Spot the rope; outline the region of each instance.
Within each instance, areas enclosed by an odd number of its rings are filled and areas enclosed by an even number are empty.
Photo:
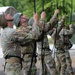
[[[56,30],[55,39],[54,44],[56,44],[56,39],[58,35],[57,34],[59,33],[57,33],[58,21],[57,23]],[[58,10],[58,0],[56,0],[56,7]],[[57,14],[57,16],[58,16],[58,15]]]
[[[73,0],[71,0],[71,14],[70,23],[70,25],[72,21],[72,17],[73,5]]]
[[[31,70],[33,63],[34,59],[35,59],[35,63],[36,63],[36,41],[34,41],[34,46],[32,58],[31,57],[31,62],[28,74],[26,75],[31,75]],[[36,0],[34,0],[34,11],[36,14]],[[35,58],[34,58],[34,57],[35,57]]]
[[[44,59],[45,51],[44,53],[45,49],[43,47],[44,39],[43,40],[40,42],[42,42],[42,46],[41,53],[41,57],[42,69],[42,75],[45,75],[44,70],[45,70],[44,63]],[[44,11],[44,0],[42,0],[42,11]],[[44,31],[43,29],[42,34],[44,35]],[[43,36],[43,38],[45,37]],[[45,28],[45,25],[44,26]]]
[[[65,0],[63,0],[63,15],[65,12]]]
[[[42,11],[44,11],[44,0],[42,0]]]
[[[34,0],[34,11],[36,14],[36,0]]]

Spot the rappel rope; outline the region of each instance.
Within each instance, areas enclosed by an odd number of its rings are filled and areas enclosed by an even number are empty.
[[[31,75],[31,70],[33,63],[34,59],[36,64],[36,41],[34,41],[34,45],[33,54],[31,60],[31,62],[29,70],[28,75]],[[34,11],[36,14],[36,0],[34,0]]]

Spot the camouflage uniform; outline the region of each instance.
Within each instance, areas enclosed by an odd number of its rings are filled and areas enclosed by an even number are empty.
[[[15,43],[11,40],[12,38],[12,36],[15,31],[15,30],[9,27],[7,27],[2,31],[1,36],[1,44],[4,56],[6,65],[5,66],[5,73],[8,75],[20,75],[21,73],[21,59],[20,61],[21,57],[21,53],[20,49],[21,49],[20,45],[19,45]]]
[[[25,36],[25,39],[24,40],[22,40],[22,42],[19,43],[21,44],[22,47],[21,53],[23,54],[24,64],[23,66],[24,73],[25,75],[28,75],[28,72],[29,74],[34,75],[36,71],[35,64],[34,64],[34,59],[33,59],[33,65],[32,65],[32,68],[31,68],[32,70],[35,70],[33,71],[34,73],[32,73],[32,71],[30,69],[32,58],[34,53],[33,52],[34,50],[33,50],[35,47],[34,47],[35,40],[37,40],[40,35],[40,28],[39,25],[38,25],[39,23],[37,23],[36,19],[38,18],[38,15],[36,14],[33,16],[35,21],[32,27],[28,26],[28,18],[24,15],[22,13],[16,13],[14,17],[14,21],[13,21],[16,26],[21,26],[18,30],[23,37]],[[23,26],[25,26],[24,28]],[[25,34],[27,35],[25,36]],[[36,15],[36,16],[35,15]],[[38,19],[39,20],[39,19]],[[28,34],[29,33],[29,34]],[[21,37],[22,38],[22,37]],[[27,43],[26,42],[27,42]],[[26,44],[25,44],[26,43]],[[30,73],[31,72],[31,73]]]
[[[73,31],[73,29],[71,27],[70,30],[64,29],[61,30],[59,34],[62,38],[63,42],[63,49],[65,53],[64,59],[65,57],[67,67],[68,67],[70,75],[72,73],[73,73],[72,67],[71,64],[71,60],[69,55],[68,46],[67,44],[66,46],[64,42],[68,42],[69,40],[69,36],[72,35]],[[62,36],[65,35],[66,35],[66,37]],[[64,39],[65,37],[65,41]],[[67,39],[67,40],[66,41],[66,39]],[[57,61],[58,61],[58,60],[57,59]],[[58,66],[61,64],[57,63],[60,64]],[[63,70],[64,70],[64,69],[63,68]],[[64,74],[63,73],[63,75],[64,75]]]
[[[74,74],[72,66],[72,62],[69,51],[67,50],[65,50],[66,58],[66,62],[69,74],[72,75],[74,75],[73,72]]]
[[[56,53],[57,60],[56,63],[57,70],[59,74],[60,75],[65,75],[66,66],[66,62],[65,51],[63,48],[64,47],[63,40],[62,42],[61,38],[57,39],[56,40],[55,46],[57,50]],[[61,42],[61,43],[60,44],[60,42]]]
[[[56,64],[57,70],[59,74],[60,75],[65,75],[66,68],[66,64],[65,51],[63,47],[64,47],[63,39],[61,35],[59,35],[59,34],[64,23],[64,19],[62,19],[59,24],[60,24],[58,27],[57,31],[57,35],[56,36],[56,31],[54,31],[52,35],[51,35],[55,42],[55,45],[54,43],[56,50],[57,48],[56,55],[57,59]],[[61,42],[61,43],[60,44],[60,42]]]
[[[30,72],[29,72],[30,66],[31,66],[32,55],[33,56],[33,50],[34,50],[34,40],[37,40],[41,33],[40,33],[40,27],[39,27],[38,23],[35,22],[34,24],[36,25],[33,28],[31,26],[23,27],[22,26],[18,29],[18,31],[21,30],[20,32],[22,34],[22,36],[25,36],[25,34],[27,34],[26,38],[25,38],[27,42],[27,39],[30,39],[30,41],[25,45],[22,46],[21,52],[23,56],[22,57],[23,58],[23,73],[24,75],[28,75],[29,73],[30,75],[35,75],[36,74],[35,58],[33,58],[33,63]],[[32,42],[31,40],[33,40]],[[29,34],[28,34],[29,33]],[[23,41],[22,41],[23,42]],[[31,41],[31,42],[30,42]],[[23,44],[24,44],[24,43]]]
[[[65,54],[66,58],[66,62],[69,74],[71,75],[75,75],[73,73],[72,63],[69,51],[68,45],[64,44]],[[66,35],[64,37],[64,41],[67,42],[71,40],[69,40],[72,36],[73,32],[73,28],[70,28],[70,30],[64,29],[62,30],[64,31],[63,34]],[[61,33],[61,34],[62,34],[62,33]]]
[[[28,74],[31,63],[32,56],[33,54],[34,46],[34,42],[30,42],[29,44],[28,42],[28,45],[22,47],[21,51],[23,60],[23,69],[24,75],[27,75]],[[31,26],[27,26],[23,27],[25,26],[20,26],[18,30],[20,30],[24,33],[27,33],[32,30],[32,27]],[[31,75],[36,75],[36,68],[35,63],[35,59],[33,59],[33,62],[31,70]]]
[[[44,36],[41,37],[45,37],[43,39],[43,50],[42,48],[42,41],[38,42],[37,43],[38,53],[38,57],[40,60],[39,59],[40,64],[39,71],[39,75],[42,75],[43,72],[42,71],[43,67],[42,69],[41,59],[42,61],[41,56],[41,51],[42,53],[41,49],[42,49],[44,53],[44,62],[48,70],[45,71],[48,71],[47,75],[49,74],[54,75],[56,75],[57,72],[56,71],[55,62],[53,58],[52,59],[51,50],[49,48],[48,38],[47,37],[48,31],[52,29],[57,22],[57,15],[54,15],[51,20],[47,23],[46,24],[44,19],[41,19],[40,22],[41,24],[45,24],[45,31]]]
[[[36,40],[38,37],[40,32],[39,31],[39,25],[38,27],[37,23],[33,23],[37,25],[33,25],[35,26],[31,29],[33,30],[28,33],[24,33],[20,31],[21,32],[14,30],[16,29],[14,29],[10,27],[8,27],[4,28],[1,34],[1,44],[4,56],[6,64],[5,67],[5,73],[8,75],[20,75],[21,71],[21,66],[22,68],[21,63],[22,63],[21,58],[21,46],[19,45],[22,45],[22,41],[24,45],[29,39],[32,40]]]

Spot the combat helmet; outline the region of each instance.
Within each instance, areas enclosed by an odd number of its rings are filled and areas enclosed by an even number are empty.
[[[28,22],[28,25],[32,26],[34,22],[34,21],[33,17],[31,17]]]
[[[18,28],[19,24],[21,15],[23,15],[23,14],[19,12],[17,13],[12,17],[14,18],[13,22],[14,26],[15,24]]]

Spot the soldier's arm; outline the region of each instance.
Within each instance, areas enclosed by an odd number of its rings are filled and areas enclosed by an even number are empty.
[[[61,20],[62,21],[58,22],[57,32],[58,34],[61,30],[63,26],[64,24],[65,26],[65,15],[63,15]]]
[[[40,23],[42,26],[45,26],[43,27],[45,29],[45,32],[47,32],[52,29],[57,22],[58,20],[57,16],[59,12],[59,10],[55,10],[55,12],[52,18],[50,20],[48,23],[46,23],[45,18],[46,18],[46,13],[45,12],[42,12],[41,16]],[[44,27],[45,27],[45,28]]]
[[[32,29],[29,33],[21,32],[23,31],[18,32],[18,31],[13,34],[13,40],[16,41],[26,41],[29,40],[27,41],[32,40],[37,40],[41,33],[40,34],[40,29],[38,19],[37,20],[38,16],[36,13],[34,16],[34,23]]]
[[[39,26],[39,23],[36,22],[35,21],[31,31],[26,35],[28,36],[24,38],[28,39],[32,39],[37,40],[41,34],[41,30]]]
[[[26,38],[28,39],[28,38],[37,40],[41,34],[41,30],[39,21],[39,17],[37,13],[36,14],[35,13],[33,17],[34,21],[34,22],[32,26],[32,30],[28,33]]]
[[[51,36],[53,40],[55,40],[56,30],[56,28],[54,28],[53,27]]]
[[[29,43],[38,39],[39,33],[38,34],[39,28],[37,27],[39,26],[35,27],[31,30],[33,31],[31,31],[28,33],[27,33],[20,31],[19,32],[17,31],[13,32],[12,39],[11,40],[15,43],[17,43],[21,45],[21,46],[26,45]]]
[[[73,26],[71,23],[69,26],[70,30],[69,34],[73,34],[74,31]]]
[[[63,15],[61,20],[62,21],[58,22],[58,26],[55,33],[57,33],[57,37],[58,36],[62,28],[65,23],[65,16]],[[51,36],[52,33],[52,29],[50,34]],[[54,29],[53,28],[53,30],[54,30]],[[54,34],[53,35],[54,37]]]
[[[59,12],[59,10],[55,10],[55,12],[53,16],[50,20],[46,25],[46,31],[49,31],[50,30],[57,24],[58,20],[58,16],[57,16]]]
[[[46,17],[46,13],[44,12],[42,12],[41,15],[40,24],[41,30],[44,30],[45,29],[45,25],[46,21],[45,22]]]
[[[69,28],[71,30],[67,30],[67,31],[69,38],[71,38],[73,34],[74,31],[72,23],[71,25],[70,23]]]
[[[17,31],[17,30],[13,32],[11,40],[12,40],[12,41],[17,43],[21,41],[26,37],[26,33],[21,32],[23,31]]]

